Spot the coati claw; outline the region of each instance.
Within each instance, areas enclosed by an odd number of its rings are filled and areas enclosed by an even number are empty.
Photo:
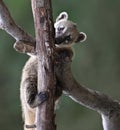
[[[40,92],[38,95],[39,98],[41,102],[40,104],[41,104],[46,101],[49,97],[49,96],[47,91],[42,91],[44,92]]]
[[[34,124],[32,125],[26,125],[24,126],[28,129],[36,128],[36,125]]]

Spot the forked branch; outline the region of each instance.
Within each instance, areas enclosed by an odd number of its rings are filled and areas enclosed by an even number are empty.
[[[12,36],[16,41],[16,42],[14,46],[15,49],[20,52],[25,53],[29,52],[31,53],[35,53],[35,39],[27,33],[20,27],[16,24],[11,16],[9,11],[6,6],[2,0],[0,0],[0,28],[2,29]]]

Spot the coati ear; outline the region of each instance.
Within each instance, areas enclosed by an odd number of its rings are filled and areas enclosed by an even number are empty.
[[[83,42],[87,39],[87,35],[83,32],[80,32],[78,37],[76,41],[75,40],[76,44],[78,42]]]
[[[62,19],[67,20],[68,20],[68,16],[67,12],[62,12],[62,14],[61,12],[57,18],[56,17],[56,22],[60,21],[58,20],[64,20]]]

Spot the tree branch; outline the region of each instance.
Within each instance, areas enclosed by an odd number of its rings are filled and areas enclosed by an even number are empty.
[[[36,36],[36,47],[38,62],[38,93],[43,92],[47,92],[49,96],[49,99],[37,108],[36,117],[37,130],[54,130],[56,129],[54,119],[55,115],[54,114],[54,97],[55,89],[54,91],[55,85],[54,67],[53,56],[54,40],[54,36],[52,32],[54,32],[53,25],[52,9],[51,4],[51,0],[31,0],[32,4],[32,8],[34,19],[35,28]]]
[[[30,53],[35,53],[35,39],[33,38],[27,33],[23,30],[15,23],[8,10],[6,6],[2,0],[0,0],[0,28],[2,29],[12,36],[16,41],[16,42],[14,46],[15,49],[20,52],[25,53],[29,52]]]
[[[108,96],[99,92],[92,90],[86,87],[84,87],[77,82],[74,78],[71,71],[71,65],[70,61],[68,64],[67,62],[65,63],[59,62],[59,67],[57,64],[55,71],[56,69],[56,72],[57,76],[60,81],[60,83],[64,90],[64,93],[68,95],[70,97],[75,101],[84,106],[93,110],[97,111],[102,117],[103,124],[104,130],[120,130],[120,106],[119,102],[115,101]]]

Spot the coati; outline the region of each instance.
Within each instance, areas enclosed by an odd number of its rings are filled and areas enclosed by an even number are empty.
[[[33,57],[32,55],[26,63],[23,69],[21,82],[20,89],[20,96],[22,108],[24,121],[25,125],[24,126],[24,130],[29,130],[27,129],[34,130],[35,128],[35,115],[36,107],[46,100],[48,98],[46,94],[43,92],[42,92],[38,94],[37,89],[37,56],[34,55]],[[61,55],[60,58],[65,57],[67,54],[69,58],[72,59],[73,55],[72,46],[73,44],[78,42],[82,42],[86,40],[86,34],[77,30],[77,28],[76,24],[71,21],[68,20],[68,14],[65,12],[63,12],[59,14],[59,15],[56,19],[56,21],[54,25],[55,29],[55,43],[56,51],[59,56],[59,54]],[[57,93],[55,96],[58,97]]]

